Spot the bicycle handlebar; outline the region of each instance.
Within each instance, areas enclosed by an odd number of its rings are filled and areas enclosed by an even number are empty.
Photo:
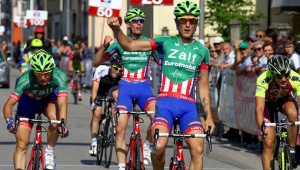
[[[210,153],[212,150],[211,136],[210,131],[211,127],[209,125],[207,132],[206,130],[204,134],[183,134],[181,133],[177,134],[163,133],[159,133],[159,129],[156,128],[155,130],[154,137],[154,147],[158,146],[157,145],[157,142],[159,137],[165,137],[182,138],[206,138],[207,142],[208,142],[208,146]]]
[[[61,121],[59,120],[50,120],[36,119],[23,118],[19,118],[19,121],[27,121],[33,123],[42,123],[40,124],[47,123],[56,124],[60,124],[65,121],[62,119]]]
[[[122,114],[133,114],[131,115],[136,114],[140,114],[138,115],[147,114],[153,114],[156,112],[154,111],[139,111],[141,112],[133,111],[129,112],[131,111],[117,111],[117,113]]]
[[[267,127],[275,127],[278,126],[276,127],[281,126],[289,126],[300,125],[300,121],[295,121],[297,122],[285,122],[271,123],[265,123],[264,125]]]

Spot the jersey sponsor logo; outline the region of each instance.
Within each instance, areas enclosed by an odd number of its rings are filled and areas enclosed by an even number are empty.
[[[197,55],[190,52],[189,53],[181,52],[179,54],[179,50],[175,49],[171,49],[172,52],[169,56],[168,54],[168,58],[178,59],[187,61],[191,63],[195,63],[195,58],[196,60]]]
[[[122,60],[136,61],[138,60],[139,61],[145,61],[149,58],[146,56],[140,56],[138,57],[123,57]]]
[[[165,65],[170,66],[174,66],[178,67],[185,68],[192,70],[196,70],[196,66],[188,65],[181,63],[173,62],[165,61]],[[175,77],[173,76],[177,73],[173,72],[175,73],[172,73],[173,77]]]

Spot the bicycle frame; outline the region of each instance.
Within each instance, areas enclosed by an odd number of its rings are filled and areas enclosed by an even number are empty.
[[[179,119],[175,119],[174,123],[174,127],[173,134],[167,133],[159,133],[159,129],[155,129],[154,140],[154,147],[156,147],[158,138],[161,137],[172,137],[174,138],[173,149],[173,156],[172,156],[170,161],[169,170],[186,170],[183,148],[183,140],[186,138],[206,138],[208,145],[207,150],[208,148],[211,153],[212,149],[211,139],[210,132],[210,128],[204,133],[206,134],[183,134],[182,130],[177,132],[178,120]]]
[[[99,122],[100,126],[98,127],[100,128],[98,137],[97,138],[97,164],[101,166],[103,154],[104,154],[104,164],[106,168],[109,168],[111,161],[112,154],[112,150],[114,145],[115,127],[115,122],[114,118],[112,114],[112,102],[114,102],[114,100],[112,99],[108,99],[106,95],[101,98],[102,104],[102,112],[105,116],[103,120]],[[96,98],[95,103],[99,107],[100,103]]]
[[[290,152],[287,140],[288,135],[287,132],[287,127],[289,126],[300,125],[300,122],[288,122],[286,118],[285,118],[280,121],[281,122],[275,123],[263,123],[262,128],[263,131],[265,127],[275,127],[276,135],[277,144],[275,145],[274,154],[274,159],[276,159],[278,163],[279,169],[285,170],[286,169],[292,169]]]
[[[153,111],[140,112],[134,111],[130,112],[126,111],[117,111],[117,116],[118,118],[119,114],[129,114],[133,115],[133,130],[130,137],[130,142],[129,146],[127,150],[127,156],[126,161],[128,157],[127,157],[129,154],[129,161],[127,167],[130,170],[135,169],[133,168],[140,169],[145,169],[145,166],[143,161],[144,157],[143,148],[143,142],[141,136],[140,128],[139,123],[143,123],[144,122],[142,118],[140,118],[140,115],[145,114],[152,114],[155,112]],[[139,121],[142,120],[142,122]]]
[[[35,135],[34,144],[31,150],[30,159],[28,166],[27,170],[28,169],[29,170],[33,169],[33,167],[37,168],[38,170],[38,168],[32,165],[34,161],[35,155],[35,150],[39,149],[39,153],[40,153],[39,157],[41,161],[42,166],[42,170],[43,170],[45,165],[44,156],[44,151],[42,143],[42,127],[41,123],[38,123],[36,126]],[[41,120],[41,116],[39,114],[37,118],[39,120]]]
[[[41,169],[44,170],[45,162],[44,158],[44,154],[42,138],[42,128],[43,128],[42,124],[45,123],[49,123],[60,124],[62,125],[62,129],[64,129],[64,119],[60,120],[62,121],[56,120],[43,120],[41,114],[43,113],[39,112],[38,111],[38,115],[36,119],[32,119],[20,117],[17,117],[15,122],[18,127],[19,122],[21,121],[25,121],[33,123],[36,123],[35,137],[33,146],[31,150],[29,161],[27,168],[27,170],[33,170],[31,169],[37,170],[40,168],[40,164],[42,165]],[[17,132],[17,127],[16,130]],[[35,159],[37,158],[38,160]]]

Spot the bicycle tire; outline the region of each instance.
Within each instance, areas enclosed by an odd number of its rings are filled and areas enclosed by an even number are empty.
[[[35,147],[34,149],[33,164],[32,169],[35,170],[39,170],[40,166],[40,162],[41,164],[40,159],[41,158],[40,151],[40,146],[41,145],[37,144],[33,147]]]
[[[113,126],[112,118],[108,118],[106,124],[107,122],[105,129],[107,134],[106,135],[104,154],[104,158],[105,162],[104,164],[106,168],[110,168],[109,167],[111,163],[112,155],[114,144],[115,139],[114,138],[114,134],[112,130]]]
[[[76,81],[73,82],[73,88],[72,86],[73,90],[71,91],[73,91],[74,103],[75,104],[79,103],[78,102],[78,82]]]
[[[144,168],[142,167],[143,165],[141,161],[141,153],[140,136],[136,136],[135,143],[135,147],[134,151],[135,149],[134,160],[134,169],[137,170],[143,170]]]
[[[103,143],[103,132],[99,132],[99,134],[97,138],[97,154],[96,156],[97,160],[97,164],[100,165],[101,165],[102,161],[103,151],[102,152],[103,148],[103,145],[102,147]]]
[[[176,170],[185,170],[184,162],[183,161],[179,161],[177,165]]]
[[[288,145],[287,144],[284,148],[284,158],[283,156],[284,159],[283,160],[285,161],[285,165],[284,169],[287,170],[292,170],[293,168],[291,157],[290,152]]]

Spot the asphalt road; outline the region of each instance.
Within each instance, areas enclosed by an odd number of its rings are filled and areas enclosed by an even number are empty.
[[[58,170],[70,170],[79,169],[92,170],[107,169],[102,166],[98,166],[96,163],[96,158],[89,155],[88,151],[90,144],[90,136],[89,127],[91,116],[91,112],[89,106],[89,101],[90,91],[85,91],[83,94],[83,100],[76,105],[73,104],[73,98],[69,94],[68,120],[68,127],[70,130],[70,136],[65,139],[59,139],[58,144],[55,148],[56,162]],[[260,155],[257,151],[248,149],[240,146],[240,144],[225,140],[221,143],[213,137],[213,151],[208,155],[204,155],[204,169],[262,169],[260,159]],[[15,140],[14,135],[10,134],[6,129],[6,124],[1,113],[2,120],[0,124],[1,133],[0,142],[0,170],[8,170],[13,169],[13,158],[12,160],[15,144]],[[4,89],[0,88],[0,105],[2,109],[5,102],[13,89]],[[12,88],[16,78],[21,74],[15,69],[11,69],[11,86]],[[150,121],[145,117],[145,123],[141,124],[142,136],[145,137],[146,128]],[[112,160],[112,164],[110,169],[117,169],[116,157],[114,153]],[[172,140],[170,140],[167,150],[167,156],[172,155]],[[187,148],[185,151],[185,159],[187,166],[190,160]],[[129,130],[133,128],[129,122],[128,133],[128,137],[130,133]],[[169,157],[166,162],[165,169],[168,169]],[[46,133],[43,133],[43,141],[46,142]],[[146,169],[152,169],[152,166],[147,166]],[[30,137],[33,141],[33,136]],[[14,110],[16,110],[15,106]]]

